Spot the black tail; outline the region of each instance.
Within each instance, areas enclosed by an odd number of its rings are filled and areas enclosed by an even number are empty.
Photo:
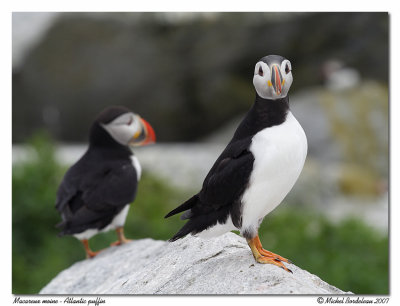
[[[57,234],[58,237],[61,237],[66,235],[65,231],[66,223],[65,221],[62,221],[55,225],[55,228],[57,228],[61,230],[62,231]]]
[[[190,209],[197,203],[198,199],[198,195],[196,194],[188,200],[173,210],[167,214],[164,218],[167,218],[176,214],[187,210]]]
[[[168,240],[171,242],[175,241],[181,238],[182,238],[187,235],[193,231],[193,226],[191,220],[189,220],[174,236],[170,239]]]
[[[225,206],[217,210],[213,210],[199,214],[193,215],[185,224],[169,241],[172,242],[178,239],[182,238],[190,233],[194,235],[201,232],[206,229],[215,225],[218,223],[225,224],[229,215],[229,206]]]

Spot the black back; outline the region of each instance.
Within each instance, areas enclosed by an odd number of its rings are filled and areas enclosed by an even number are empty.
[[[253,106],[239,125],[232,139],[216,161],[206,177],[200,192],[178,207],[165,216],[166,218],[183,211],[188,210],[181,218],[189,220],[171,240],[173,241],[182,237],[190,233],[195,234],[200,232],[218,223],[224,223],[230,214],[235,227],[241,228],[241,204],[240,200],[243,193],[247,187],[251,173],[253,169],[254,157],[249,149],[252,141],[253,136],[263,129],[280,124],[284,122],[289,109],[289,103],[288,96],[282,99],[272,100],[264,99],[257,95]]]
[[[88,149],[81,159],[70,168],[65,175],[58,189],[56,203],[56,208],[61,214],[62,222],[56,226],[61,228],[61,235],[80,233],[87,229],[101,229],[108,225],[112,220],[124,207],[135,199],[138,183],[136,170],[133,166],[131,160],[132,153],[129,148],[118,143],[101,127],[100,123],[107,123],[129,110],[119,107],[113,107],[108,111],[101,113],[92,126],[90,132],[90,144]]]

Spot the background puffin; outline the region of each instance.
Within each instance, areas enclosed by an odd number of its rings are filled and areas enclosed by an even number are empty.
[[[90,249],[88,241],[92,236],[100,232],[116,229],[119,240],[111,245],[123,244],[130,241],[125,238],[123,228],[130,204],[135,198],[138,184],[141,174],[141,168],[137,158],[133,154],[129,146],[133,145],[140,146],[155,142],[155,134],[151,126],[142,118],[125,107],[113,106],[102,111],[91,126],[89,138],[89,146],[86,152],[66,173],[58,189],[56,203],[56,208],[61,214],[62,222],[57,225],[61,229],[60,236],[67,235],[73,235],[83,243],[88,258],[98,254]]]
[[[253,81],[256,92],[255,103],[240,124],[230,142],[216,161],[206,177],[200,192],[166,215],[166,218],[180,212],[186,211],[180,218],[189,220],[170,241],[178,239],[190,233],[202,237],[211,237],[233,230],[238,229],[246,239],[256,261],[260,263],[271,263],[291,272],[282,262],[291,262],[278,255],[263,249],[258,234],[258,229],[264,217],[278,206],[291,189],[298,178],[303,167],[307,153],[307,141],[304,131],[289,109],[289,103],[288,92],[293,80],[292,73],[292,67],[290,61],[278,55],[270,55],[260,59],[255,66]]]

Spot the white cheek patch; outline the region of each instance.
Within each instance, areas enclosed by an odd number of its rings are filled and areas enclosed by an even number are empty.
[[[292,71],[291,73],[292,68],[291,64],[289,60],[284,60],[281,65],[281,72],[285,83],[284,83],[282,91],[282,96],[286,96],[288,92],[293,81]],[[286,67],[287,65],[289,69],[289,73],[286,73]]]
[[[288,92],[293,81],[292,73],[290,71],[289,74],[287,74],[284,78],[285,82],[282,93],[283,94],[286,96]]]
[[[259,96],[266,99],[272,97],[273,93],[273,90],[270,78],[271,76],[271,72],[269,67],[266,63],[262,62],[258,62],[255,67],[253,80],[253,84]],[[262,71],[262,75],[260,75],[260,71],[259,70],[261,66]]]
[[[140,117],[138,115],[134,115],[133,118],[133,122],[131,124],[133,130],[137,132],[138,131],[140,132],[142,127],[140,123]]]
[[[127,145],[135,133],[134,129],[132,126],[124,125],[102,125],[103,128],[110,134],[112,138],[118,142],[123,145]]]
[[[256,90],[259,96],[266,99],[269,98],[271,98],[273,94],[273,87],[269,85],[270,83],[269,77],[266,77],[264,74],[264,77],[258,76],[260,75],[255,75],[253,79],[253,83]]]
[[[100,125],[111,135],[111,137],[119,143],[123,145],[128,145],[133,136],[138,132],[140,132],[141,126],[139,121],[139,117],[130,113],[121,116],[117,118],[108,124],[104,124]],[[132,122],[129,124],[127,123]]]

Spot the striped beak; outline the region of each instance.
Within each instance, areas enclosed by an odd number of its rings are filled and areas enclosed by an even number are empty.
[[[156,138],[154,130],[148,122],[141,118],[138,120],[140,120],[141,130],[134,135],[130,141],[129,145],[136,146],[141,146],[154,143],[156,142]]]
[[[273,66],[272,64],[271,75],[271,82],[273,87],[275,91],[278,96],[281,95],[282,91],[282,85],[283,87],[282,80],[282,75],[280,71],[280,69],[278,65],[274,64]]]

